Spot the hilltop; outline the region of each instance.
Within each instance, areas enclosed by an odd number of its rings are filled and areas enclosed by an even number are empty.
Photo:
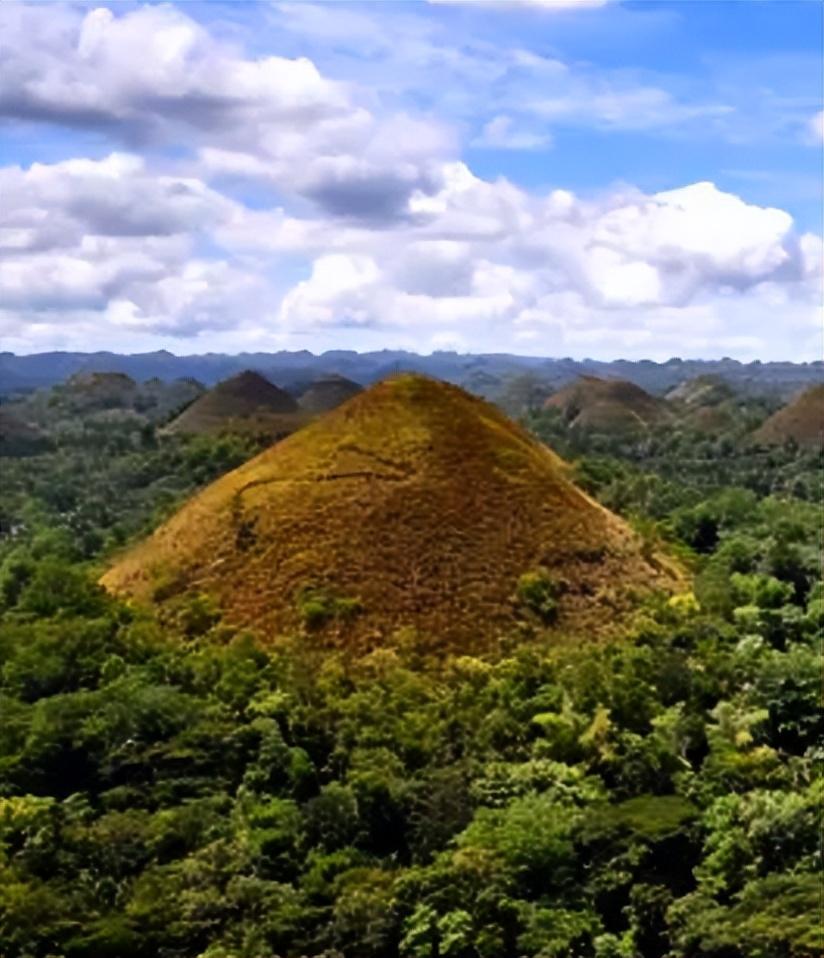
[[[575,382],[563,388],[546,400],[544,408],[558,410],[570,428],[609,432],[644,430],[669,418],[670,412],[665,401],[652,396],[639,386],[629,381],[616,379],[608,380],[592,376],[582,376]]]
[[[794,399],[771,416],[753,435],[756,442],[769,445],[782,444],[791,440],[802,446],[821,448],[824,443],[824,384],[802,391]]]
[[[267,434],[273,438],[289,434],[305,422],[305,417],[300,417],[298,404],[291,395],[255,371],[247,370],[221,382],[191,403],[167,428],[168,432],[186,434],[209,434],[227,431]]]
[[[330,374],[314,381],[300,396],[298,401],[300,408],[310,413],[320,414],[336,408],[362,391],[362,387],[353,381],[337,374]]]
[[[704,407],[715,406],[733,397],[735,393],[729,384],[717,375],[707,374],[686,380],[668,392],[666,396],[667,401],[681,403],[688,407]]]
[[[706,374],[684,381],[666,394],[666,399],[673,407],[681,422],[696,432],[712,436],[735,429],[742,418],[742,404],[746,404],[746,398],[735,391],[728,382],[716,375]]]
[[[63,404],[76,412],[86,412],[133,407],[138,393],[138,385],[130,376],[119,372],[81,372],[73,375],[59,388],[58,392]]]
[[[493,407],[458,388],[417,375],[405,374],[378,384],[212,484],[145,541],[123,556],[101,579],[110,591],[160,601],[185,592],[201,592],[213,597],[230,621],[269,637],[307,627],[323,633],[325,641],[377,642],[400,627],[412,626],[444,645],[473,646],[512,629],[520,612],[516,596],[520,581],[526,603],[538,601],[545,613],[557,598],[562,627],[597,631],[632,603],[630,593],[674,585],[679,574],[664,560],[645,552],[631,529],[571,483],[565,462]]]

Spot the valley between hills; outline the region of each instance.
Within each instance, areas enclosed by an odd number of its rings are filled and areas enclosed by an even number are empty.
[[[820,647],[824,617],[820,562],[823,395],[807,367],[747,375],[639,366],[650,387],[606,370],[576,370],[556,379],[523,368],[467,369],[444,378],[413,368],[357,380],[348,361],[280,382],[261,368],[239,369],[208,387],[191,376],[136,378],[119,368],[75,370],[50,384],[12,382],[0,391],[0,703],[0,940],[6,958],[813,958],[820,954]]]

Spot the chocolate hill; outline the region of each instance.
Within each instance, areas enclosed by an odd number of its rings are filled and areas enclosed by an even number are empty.
[[[273,437],[289,434],[306,421],[298,415],[299,409],[293,397],[256,372],[247,370],[223,381],[190,404],[167,428],[168,432],[191,434],[215,433],[230,431],[269,434]]]
[[[740,419],[740,412],[735,399],[736,394],[732,387],[720,377],[708,374],[686,380],[666,394],[666,398],[672,405],[682,423],[697,432],[712,435],[733,430]]]
[[[782,444],[791,440],[802,446],[813,448],[821,448],[824,444],[824,384],[806,390],[797,395],[794,399],[767,419],[753,435],[756,442],[769,445]]]
[[[181,378],[168,382],[155,378],[142,383],[136,405],[137,410],[154,422],[165,421],[188,406],[205,393],[205,388],[199,381],[189,378]]]
[[[187,503],[170,521],[120,559],[100,580],[110,591],[159,602],[188,591],[211,595],[232,623],[251,628],[265,639],[313,625],[317,640],[372,645],[401,627],[411,626],[443,647],[475,647],[513,629],[519,611],[514,599],[520,576],[539,570],[561,589],[559,627],[596,633],[632,604],[632,594],[677,585],[680,573],[664,558],[650,554],[622,521],[601,507],[570,482],[564,462],[493,407],[457,388],[410,373],[380,383],[223,477]]]
[[[592,376],[583,376],[547,399],[543,408],[559,410],[569,427],[596,431],[623,432],[643,430],[667,420],[671,416],[665,401],[652,396],[640,387],[626,380],[613,379],[607,380]]]
[[[715,406],[733,397],[735,392],[722,378],[711,374],[707,374],[686,380],[668,392],[665,397],[669,401],[681,403],[689,407],[702,407]]]
[[[300,408],[307,412],[315,414],[321,414],[332,410],[362,391],[362,386],[340,375],[331,374],[313,382],[307,390],[302,393],[298,401]]]
[[[138,392],[138,384],[126,374],[118,372],[81,372],[73,375],[58,389],[60,398],[63,403],[77,412],[88,412],[108,409],[132,407]]]
[[[18,456],[35,454],[44,451],[49,445],[49,441],[37,426],[26,421],[5,407],[0,407],[0,456]]]

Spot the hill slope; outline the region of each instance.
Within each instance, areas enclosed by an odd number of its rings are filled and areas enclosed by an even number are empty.
[[[753,437],[757,442],[765,444],[782,444],[791,439],[800,445],[820,449],[824,443],[824,384],[806,390],[799,394],[790,402],[775,413],[754,433]]]
[[[546,401],[545,408],[559,410],[570,427],[601,431],[639,431],[666,420],[670,414],[665,402],[649,394],[640,387],[626,380],[606,380],[591,376],[582,376],[575,382],[561,389]]]
[[[363,390],[361,386],[345,377],[333,374],[316,380],[306,391],[302,393],[298,401],[300,408],[310,413],[320,414],[334,409]]]
[[[169,432],[193,434],[212,433],[224,431],[251,431],[287,435],[305,421],[297,416],[298,408],[296,401],[287,393],[256,372],[247,370],[220,383],[190,404],[167,428]]]
[[[152,536],[123,557],[101,580],[108,590],[150,600],[193,589],[213,596],[231,621],[270,636],[298,629],[308,616],[318,625],[326,613],[344,610],[329,597],[358,600],[362,611],[345,624],[339,617],[319,626],[326,638],[372,644],[399,627],[411,625],[443,644],[476,645],[514,627],[514,594],[521,575],[541,568],[566,589],[559,600],[562,626],[599,628],[625,606],[626,589],[672,586],[678,575],[665,563],[642,556],[639,542],[623,522],[598,505],[568,480],[565,463],[493,407],[452,386],[409,373],[379,384],[209,486]]]
[[[10,411],[5,407],[0,407],[0,456],[20,456],[34,454],[42,451],[48,446],[49,442],[47,438],[38,427],[21,418],[14,412]]]

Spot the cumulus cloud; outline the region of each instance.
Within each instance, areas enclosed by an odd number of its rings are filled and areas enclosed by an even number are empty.
[[[223,195],[196,178],[154,173],[133,154],[115,154],[98,161],[76,160],[0,170],[0,188],[8,198],[0,225],[0,298],[6,330],[17,321],[32,332],[65,320],[86,329],[96,314],[110,332],[193,337],[208,331],[255,329],[273,341],[296,335],[334,338],[344,328],[363,345],[394,345],[412,335],[420,346],[467,342],[477,349],[515,348],[552,354],[588,351],[613,354],[764,351],[777,310],[797,340],[812,342],[820,296],[821,240],[810,234],[798,235],[786,211],[753,205],[706,182],[648,195],[629,187],[589,200],[563,190],[532,194],[503,179],[485,181],[460,162],[443,163],[436,173],[437,186],[411,190],[400,217],[378,228],[363,220],[342,227],[332,218],[300,216],[282,209],[252,209]],[[306,277],[281,286],[271,278],[296,256],[311,262]]]
[[[379,243],[364,241],[357,257],[319,254],[311,274],[283,299],[279,321],[294,328],[322,328],[339,323],[383,330],[413,328],[430,341],[445,331],[491,347],[511,340],[547,352],[609,344],[622,355],[637,349],[678,352],[679,341],[708,350],[742,348],[746,342],[764,343],[777,295],[782,299],[781,311],[807,337],[816,324],[820,262],[818,238],[796,235],[791,217],[785,211],[755,206],[706,182],[651,195],[629,190],[586,202],[563,190],[538,198],[502,181],[490,183],[473,176],[463,164],[454,164],[444,172],[444,187],[435,194],[411,199],[417,218],[414,225],[382,237]],[[737,316],[741,329],[726,321]]]
[[[552,137],[546,132],[537,133],[517,128],[512,117],[504,114],[499,114],[484,124],[481,134],[473,141],[472,146],[494,149],[525,150],[547,148],[552,145]]]
[[[0,170],[0,191],[4,201],[0,210],[0,301],[5,311],[16,310],[20,322],[37,324],[46,314],[53,320],[61,314],[76,317],[77,310],[97,312],[113,325],[186,335],[237,323],[240,305],[253,303],[266,285],[255,274],[223,259],[198,255],[198,242],[208,242],[212,231],[235,216],[238,206],[194,178],[157,175],[146,170],[143,159],[131,154],[113,154],[99,161],[76,159],[54,164],[33,164],[30,168],[8,167]]]
[[[309,125],[349,111],[345,90],[321,76],[311,61],[270,56],[249,61],[216,42],[203,27],[171,5],[146,6],[118,15],[106,7],[83,12],[55,5],[45,16],[39,8],[14,4],[3,7],[4,63],[0,88],[0,113],[6,116],[121,129],[125,135],[135,138],[160,135],[166,123],[208,132],[225,123],[232,135],[253,120]]]
[[[106,157],[0,168],[0,333],[17,348],[60,344],[87,347],[104,333],[116,342],[150,342],[169,335],[231,349],[244,345],[333,345],[442,347],[447,344],[558,354],[638,355],[766,353],[780,313],[789,352],[813,347],[819,328],[821,240],[809,234],[799,235],[788,212],[753,204],[706,181],[650,194],[627,186],[588,199],[564,190],[526,191],[504,178],[483,179],[461,161],[453,128],[328,77],[307,57],[251,56],[213,36],[178,7],[156,6],[121,11],[3,5],[5,69],[0,74],[0,114],[12,120],[43,121],[96,131],[122,146]],[[474,145],[498,149],[532,149],[550,146],[549,124],[583,122],[611,129],[647,129],[720,116],[725,108],[688,106],[660,89],[618,77],[595,78],[567,64],[523,50],[503,50],[486,63],[478,50],[448,50],[419,34],[405,53],[418,76],[441,62],[471,85],[490,72],[497,83]],[[365,14],[351,9],[336,30],[365,31]],[[318,25],[316,8],[303,4],[287,15]],[[173,161],[154,145],[186,144],[186,155]],[[395,41],[378,38],[371,48],[385,55]],[[268,188],[264,203],[254,191],[261,182]]]
[[[309,59],[272,56],[249,58],[214,40],[202,26],[173,6],[146,6],[119,15],[104,7],[85,12],[55,7],[56,24],[39,9],[7,4],[0,12],[4,32],[4,68],[0,77],[0,116],[106,130],[132,143],[182,141],[199,150],[204,173],[260,177],[288,192],[303,195],[333,215],[377,220],[396,216],[413,190],[427,189],[432,183],[433,161],[455,150],[455,141],[445,125],[400,114],[378,117],[357,101],[350,87],[324,77]]]

